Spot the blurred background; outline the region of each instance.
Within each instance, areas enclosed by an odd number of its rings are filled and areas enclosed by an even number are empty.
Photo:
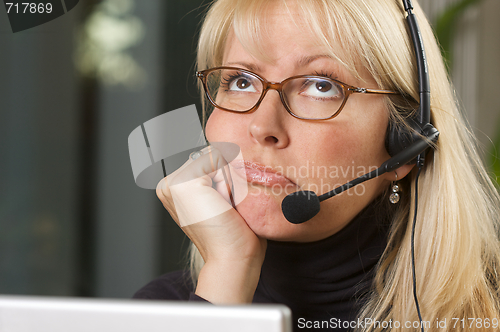
[[[137,187],[134,182],[128,154],[127,138],[131,131],[144,122],[162,113],[192,104],[201,110],[194,74],[196,41],[202,15],[209,0],[81,0],[73,10],[55,20],[22,32],[12,33],[6,11],[0,9],[0,294],[16,294],[128,298],[143,285],[158,275],[184,267],[188,242],[157,199],[154,192]],[[500,82],[500,0],[420,0],[443,46],[453,81],[467,117],[480,142],[483,157],[495,180],[500,171],[495,145],[500,146],[500,105],[497,101]]]

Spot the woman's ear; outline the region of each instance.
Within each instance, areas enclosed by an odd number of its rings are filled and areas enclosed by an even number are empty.
[[[384,174],[385,178],[390,181],[394,181],[403,179],[413,168],[416,164],[408,164],[403,166],[402,166],[395,170],[395,171]]]

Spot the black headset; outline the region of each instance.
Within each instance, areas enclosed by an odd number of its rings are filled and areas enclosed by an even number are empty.
[[[430,88],[428,70],[425,51],[419,27],[415,15],[410,11],[414,8],[410,0],[403,0],[404,9],[408,12],[407,20],[417,60],[417,66],[419,82],[419,93],[420,101],[418,111],[415,116],[408,120],[407,125],[412,129],[405,128],[401,128],[393,124],[389,127],[386,138],[386,147],[390,156],[394,156],[408,148],[412,144],[423,137],[427,137],[430,141],[435,142],[439,133],[430,123]],[[423,165],[425,154],[423,151],[420,155],[420,163],[417,159],[417,165]]]

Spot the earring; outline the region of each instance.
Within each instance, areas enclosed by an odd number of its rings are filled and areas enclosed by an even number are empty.
[[[400,198],[399,191],[400,189],[397,183],[397,173],[395,173],[396,175],[396,180],[393,182],[392,187],[392,192],[390,195],[389,200],[392,204],[396,204],[399,202]]]

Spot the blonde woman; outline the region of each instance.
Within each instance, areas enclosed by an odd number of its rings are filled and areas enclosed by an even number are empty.
[[[262,94],[261,82],[283,82],[281,92],[268,90],[258,105],[247,112],[236,112],[215,94],[210,102],[211,87],[201,93],[206,103],[206,138],[212,142],[230,142],[239,145],[245,161],[240,166],[249,185],[247,196],[232,209],[224,193],[220,171],[213,172],[213,165],[224,159],[218,152],[192,161],[158,184],[157,194],[165,207],[192,241],[191,273],[177,272],[160,277],[136,293],[136,298],[195,300],[223,304],[259,302],[282,303],[292,308],[294,330],[420,331],[423,324],[426,331],[472,331],[499,330],[499,197],[476,153],[475,142],[459,111],[432,31],[417,3],[413,3],[426,50],[431,92],[431,121],[441,134],[438,142],[428,153],[418,184],[418,206],[414,198],[417,170],[414,164],[407,164],[322,202],[320,213],[304,223],[293,224],[284,219],[280,204],[286,195],[297,190],[311,190],[321,194],[376,168],[390,158],[386,148],[386,131],[392,126],[403,126],[418,108],[419,88],[415,55],[401,0],[219,0],[212,4],[202,25],[198,53],[198,69],[219,77],[216,89],[229,95],[232,102],[244,93]],[[186,191],[175,186],[187,171],[197,173],[197,178]],[[415,283],[412,272],[412,225],[415,208],[417,212],[414,240]],[[349,87],[379,92],[344,94]],[[422,321],[418,316],[413,291],[415,285]],[[400,196],[398,200],[388,198],[394,191]],[[233,169],[232,177],[238,177],[238,169]]]

